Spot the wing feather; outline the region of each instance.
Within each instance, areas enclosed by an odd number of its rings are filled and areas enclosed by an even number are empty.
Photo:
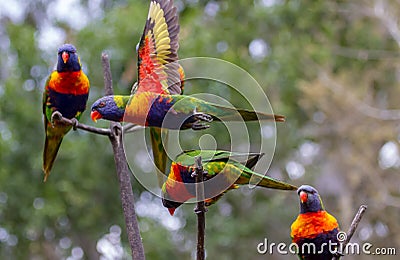
[[[180,29],[178,21],[177,11],[173,4],[173,0],[151,0],[148,16],[138,50],[138,84],[136,92],[143,92],[148,91],[163,94],[181,94],[181,89],[183,78],[182,68],[178,65],[178,56],[177,52],[179,47],[178,41],[178,37]]]

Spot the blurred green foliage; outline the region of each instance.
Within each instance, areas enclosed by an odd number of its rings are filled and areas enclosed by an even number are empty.
[[[270,174],[298,185],[308,183],[318,188],[329,211],[336,216],[346,230],[359,204],[367,203],[369,208],[353,240],[371,242],[375,246],[400,247],[400,228],[398,220],[400,204],[399,111],[400,25],[398,21],[400,6],[396,1],[375,1],[242,0],[232,1],[176,0],[180,15],[180,58],[205,56],[220,58],[238,65],[248,71],[262,86],[276,112],[287,116],[287,123],[277,125],[278,140]],[[117,253],[114,258],[129,258],[129,253],[111,147],[107,138],[79,131],[68,134],[64,140],[48,181],[43,185],[41,168],[44,137],[41,104],[44,83],[56,60],[56,51],[59,44],[69,42],[75,44],[91,82],[88,106],[103,93],[103,79],[100,55],[104,51],[110,54],[115,93],[128,94],[136,76],[136,47],[142,32],[148,9],[148,1],[122,1],[101,0],[75,1],[67,7],[70,20],[56,16],[63,7],[62,2],[45,0],[24,2],[13,0],[0,14],[0,259],[59,259],[67,257],[97,259],[103,251],[95,245],[108,234],[118,234],[114,245],[119,245],[119,234],[126,253]],[[255,247],[266,238],[274,242],[290,242],[290,225],[298,213],[298,200],[296,194],[243,188],[228,194],[216,205],[209,208],[206,225],[206,252],[209,259],[292,259],[294,256],[259,255]],[[185,205],[171,218],[158,199],[133,180],[143,241],[148,259],[193,259],[196,246],[196,219],[193,213],[193,204]],[[188,84],[187,93],[215,91],[219,84]],[[235,104],[246,106],[239,95],[224,89],[223,93]],[[208,130],[223,147],[227,136],[218,136],[221,125]],[[199,147],[190,137],[182,140],[182,147]],[[82,117],[82,123],[92,124],[87,110]],[[122,234],[115,232],[114,225],[121,226]],[[105,121],[96,126],[109,127]],[[364,255],[357,259],[374,259]],[[260,135],[255,135],[255,143],[259,142]],[[80,18],[83,25],[76,26]]]

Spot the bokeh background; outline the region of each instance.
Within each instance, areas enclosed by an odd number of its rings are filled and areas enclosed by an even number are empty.
[[[387,0],[330,1],[298,0],[242,0],[230,1],[176,0],[181,25],[179,54],[181,58],[203,56],[220,58],[244,68],[261,84],[275,112],[287,115],[287,123],[277,125],[277,142],[275,155],[269,174],[297,185],[311,184],[319,190],[327,210],[336,216],[345,231],[348,227],[360,204],[370,206],[352,241],[372,243],[376,247],[395,247],[400,254],[400,154],[399,150],[400,130],[400,54],[400,2]],[[43,185],[41,167],[44,136],[41,108],[42,92],[46,78],[55,65],[57,47],[66,41],[75,44],[91,83],[89,105],[103,93],[103,80],[100,56],[103,50],[110,54],[115,93],[128,94],[136,76],[136,47],[142,32],[148,9],[148,1],[120,0],[36,0],[32,1],[8,0],[0,3],[0,259],[130,259],[111,147],[107,138],[80,131],[69,133],[64,140],[49,181]],[[259,255],[256,246],[266,238],[270,241],[290,243],[290,226],[298,213],[298,199],[296,193],[244,188],[228,194],[217,204],[208,209],[206,227],[206,253],[209,259],[296,259],[291,255]],[[147,259],[194,259],[196,246],[196,220],[192,204],[185,205],[171,218],[159,199],[133,180],[137,211]],[[205,84],[196,89],[190,83],[185,91],[189,93],[214,91],[219,85]],[[224,89],[223,94],[234,104],[243,104],[241,98]],[[218,136],[217,126],[206,131],[214,136],[216,140],[225,140],[225,136]],[[378,257],[362,255],[345,257],[347,259],[374,259]],[[182,145],[197,148],[199,143],[182,139]],[[82,117],[82,122],[93,125],[87,110]],[[143,171],[151,171],[152,164],[143,164]],[[138,161],[147,151],[138,150]],[[107,127],[109,123],[101,122],[96,126]],[[394,255],[378,259],[397,259]]]

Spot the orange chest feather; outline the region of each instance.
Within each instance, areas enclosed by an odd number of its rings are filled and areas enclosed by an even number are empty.
[[[80,95],[87,94],[89,90],[89,81],[86,75],[82,71],[72,72],[65,72],[59,73],[55,70],[51,75],[48,85],[48,87],[54,90],[59,93],[66,94]]]
[[[163,93],[165,94],[168,93],[166,85],[169,84],[165,81],[167,80],[167,75],[163,68],[163,66],[157,58],[158,57],[152,53],[156,53],[154,40],[152,38],[150,34],[145,37],[144,45],[139,51],[140,62],[139,73],[139,85],[138,92],[151,92],[160,94]]]
[[[337,219],[325,211],[320,211],[318,212],[311,212],[302,214],[301,213],[293,223],[291,227],[291,236],[294,242],[300,239],[305,238],[314,238],[319,234],[328,232],[338,227]]]
[[[139,92],[141,93],[136,93],[129,102],[129,103],[126,108],[125,113],[125,117],[131,122],[142,125],[146,125],[146,119],[151,107],[153,101],[156,95],[155,93],[147,92]]]
[[[166,189],[169,194],[170,197],[176,201],[180,202],[184,202],[194,197],[187,189],[187,188],[181,177],[180,170],[178,165],[174,163],[172,163],[170,173],[166,182]]]

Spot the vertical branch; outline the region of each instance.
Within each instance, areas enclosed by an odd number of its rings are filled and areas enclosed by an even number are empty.
[[[204,199],[205,199],[203,178],[204,174],[203,169],[201,156],[195,157],[195,165],[196,187],[196,195],[197,205],[194,211],[197,215],[198,226],[197,239],[197,260],[204,260],[205,258],[204,239],[205,241],[205,213],[206,211]]]
[[[350,241],[356,230],[358,225],[360,222],[367,208],[367,206],[365,205],[361,205],[351,224],[349,229],[346,235],[347,235],[345,240],[340,244],[340,249],[341,251],[345,250],[347,245]],[[338,252],[338,254],[333,257],[332,260],[339,260],[340,258],[343,254],[343,252]]]
[[[132,259],[139,260],[145,259],[143,244],[142,243],[139,228],[134,205],[134,197],[130,177],[131,173],[127,162],[122,139],[122,128],[121,123],[111,122],[110,127],[111,133],[109,138],[111,142],[114,154],[114,158],[119,182],[122,205],[126,226],[127,233],[132,253]],[[102,63],[104,76],[105,92],[106,95],[113,95],[112,79],[110,67],[110,62],[107,54],[103,53],[102,56]]]
[[[113,95],[113,91],[112,78],[110,64],[109,58],[107,54],[106,53],[102,53],[102,62],[104,81],[105,95]]]

